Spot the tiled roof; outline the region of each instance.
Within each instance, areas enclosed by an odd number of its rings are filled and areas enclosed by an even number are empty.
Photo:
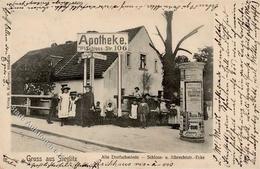
[[[78,52],[75,56],[71,56],[71,60],[59,70],[55,72],[55,76],[56,80],[69,80],[82,79],[83,77],[83,71],[84,67],[83,66],[83,60],[80,62],[78,62],[80,57],[81,57],[79,53]],[[101,78],[104,71],[105,72],[107,70],[110,65],[114,62],[117,57],[117,53],[107,53],[106,52],[107,58],[107,60],[103,60],[95,59],[95,78]],[[88,77],[89,79],[89,74],[90,66],[88,61],[87,65],[88,71]],[[105,53],[101,53],[101,54],[105,54]]]
[[[77,43],[71,41],[68,43],[62,44],[52,47],[35,50],[31,51],[26,54],[20,59],[12,65],[12,69],[15,71],[16,68],[22,65],[30,65],[41,61],[45,59],[54,59],[50,56],[58,56],[57,60],[57,64],[55,66],[55,72],[54,76],[55,80],[62,80],[83,79],[83,61],[79,62],[79,59],[81,54],[77,52]],[[103,60],[95,59],[95,78],[101,78],[103,74],[116,59],[117,57],[117,53],[100,53],[106,55],[107,55],[107,60]],[[128,32],[128,39],[130,43],[131,41],[143,26],[138,27],[121,31],[119,32]],[[89,71],[89,62],[88,64],[88,73]]]

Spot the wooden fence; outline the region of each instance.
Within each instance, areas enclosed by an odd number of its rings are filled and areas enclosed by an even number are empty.
[[[26,109],[26,115],[30,115],[31,109],[44,110],[50,110],[50,106],[45,106],[47,107],[41,106],[32,106],[31,103],[31,99],[34,98],[39,99],[43,99],[49,102],[50,103],[52,96],[48,95],[11,95],[12,99],[15,98],[25,98],[26,100],[25,104],[13,104],[12,102],[12,106],[17,107],[21,107]]]

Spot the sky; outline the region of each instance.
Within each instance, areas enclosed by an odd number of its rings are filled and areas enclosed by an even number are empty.
[[[162,14],[162,11],[155,11],[147,10],[139,11],[128,9],[130,10],[114,11],[106,10],[102,12],[98,10],[78,12],[66,12],[62,13],[58,12],[44,12],[46,13],[39,12],[17,11],[12,15],[12,24],[11,49],[11,63],[13,63],[27,53],[32,50],[50,47],[52,43],[62,44],[69,40],[76,41],[77,39],[77,33],[89,31],[110,32],[114,32],[140,26],[145,26],[155,46],[162,52],[164,51],[163,44],[156,31],[155,26],[159,26],[158,27],[164,37],[166,37],[166,21]],[[172,26],[173,36],[173,49],[180,39],[192,30],[200,25],[204,25],[197,34],[194,35],[184,42],[181,47],[189,50],[194,53],[198,51],[198,48],[202,48],[206,46],[212,46],[213,32],[213,12],[197,12],[178,11],[173,14]],[[193,56],[185,53],[189,58]]]

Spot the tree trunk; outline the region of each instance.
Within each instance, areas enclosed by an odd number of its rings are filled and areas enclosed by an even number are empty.
[[[174,73],[175,69],[175,56],[173,56],[172,43],[172,20],[173,12],[171,11],[165,11],[165,16],[167,23],[166,31],[165,50],[165,54],[162,58],[163,72],[164,70],[162,85],[163,85],[164,97],[166,99],[171,99],[174,91],[174,86],[176,86],[175,81]]]
[[[174,92],[178,92],[180,84],[179,85],[180,76],[179,71],[176,67],[175,60],[174,62],[174,57],[171,55],[164,55],[164,57],[162,65],[163,66],[162,68],[164,72],[163,75],[163,80],[162,82],[164,94],[164,98],[167,99],[172,99],[173,95]]]
[[[172,44],[172,23],[173,11],[165,11],[164,14],[165,18],[167,22],[166,31],[166,40],[164,41],[162,36],[158,28],[156,27],[158,34],[162,40],[164,44],[165,48],[165,53],[162,55],[156,48],[156,47],[151,44],[150,45],[155,51],[158,55],[160,59],[162,64],[163,76],[162,84],[163,88],[164,98],[167,99],[171,100],[173,98],[173,94],[174,92],[178,92],[179,94],[180,82],[180,73],[178,68],[176,68],[176,61],[175,59],[179,50],[185,51],[191,54],[191,52],[185,49],[180,47],[183,41],[184,41],[191,36],[198,32],[198,31],[203,25],[200,26],[196,28],[189,33],[180,40],[173,51]]]
[[[166,54],[167,55],[172,55],[173,51],[172,50],[172,21],[173,11],[165,11],[165,17],[167,22],[166,33],[166,42],[165,40],[166,46],[165,44],[166,48],[165,50]]]

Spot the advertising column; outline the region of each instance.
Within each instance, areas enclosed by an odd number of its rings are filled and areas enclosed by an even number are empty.
[[[204,134],[203,101],[203,73],[204,63],[198,62],[189,62],[187,63],[183,63],[179,65],[181,75],[180,88],[180,104],[181,108],[180,127],[180,139],[182,140],[194,142],[204,142]]]

